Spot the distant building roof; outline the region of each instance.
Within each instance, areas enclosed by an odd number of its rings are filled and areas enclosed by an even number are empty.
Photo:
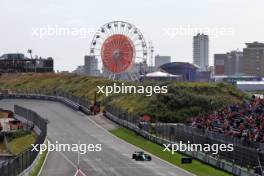
[[[250,48],[260,47],[264,47],[264,43],[256,42],[252,42],[254,43],[246,43],[247,47]]]
[[[180,67],[184,66],[184,67],[196,69],[200,67],[199,66],[186,62],[173,62],[164,64],[161,66],[159,67],[163,69],[163,68],[176,67]]]
[[[16,59],[24,59],[25,58],[24,54],[20,53],[7,53],[9,54],[5,54],[1,56],[0,55],[0,59],[11,59],[9,60],[13,59],[11,60]]]
[[[182,77],[179,75],[175,75],[164,72],[158,71],[154,72],[148,73],[147,72],[146,77]]]

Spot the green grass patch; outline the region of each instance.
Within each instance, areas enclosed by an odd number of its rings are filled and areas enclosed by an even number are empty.
[[[40,156],[37,162],[37,163],[30,174],[30,176],[38,176],[39,173],[41,168],[44,163],[46,157],[47,157],[48,152],[47,148],[41,155],[40,153]]]
[[[242,102],[243,99],[248,97],[248,95],[238,89],[234,86],[225,84],[208,83],[178,82],[146,82],[142,84],[145,86],[168,86],[168,94],[154,94],[149,97],[143,94],[118,94],[106,96],[102,94],[97,94],[97,100],[102,102],[102,107],[108,105],[120,108],[123,110],[140,115],[148,114],[152,117],[153,121],[157,120],[163,122],[170,122],[175,123],[180,122],[184,122],[187,118],[195,116],[201,113],[206,113],[231,104]],[[93,101],[94,95],[98,90],[97,86],[113,85],[115,81],[108,80],[103,78],[70,74],[39,73],[37,74],[30,73],[26,74],[9,74],[0,76],[0,89],[17,89],[23,92],[28,92],[36,90],[46,90],[48,95],[57,90],[62,90],[72,94],[78,97],[81,97]],[[126,85],[139,85],[139,83],[133,82],[125,82]],[[118,80],[117,84],[122,84]]]
[[[181,159],[184,155],[177,153],[173,155],[169,152],[163,152],[163,147],[145,139],[142,137],[135,134],[135,132],[125,128],[119,128],[117,129],[109,131],[116,136],[152,154],[179,167],[184,169],[199,176],[227,176],[232,175],[224,171],[215,168],[211,166],[201,162],[197,160],[193,160],[193,164],[181,164]]]
[[[9,150],[12,154],[17,155],[18,155],[27,149],[31,147],[31,144],[34,144],[36,140],[37,136],[35,133],[30,133],[32,134],[28,134],[22,137],[16,138],[9,142]]]
[[[25,130],[21,129],[17,130],[16,131],[9,134],[8,137],[8,141],[10,142],[15,139],[26,136],[27,135],[29,135],[33,133],[30,131]]]

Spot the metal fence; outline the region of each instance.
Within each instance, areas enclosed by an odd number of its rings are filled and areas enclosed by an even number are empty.
[[[9,89],[9,94],[27,94],[44,95],[49,96],[62,97],[66,98],[84,107],[88,107],[92,104],[91,103],[88,98],[89,97],[79,97],[72,94],[74,93],[70,92],[64,91],[60,89],[47,89],[43,88],[41,89]]]
[[[2,91],[0,89],[0,99],[3,98],[8,98],[27,99],[50,100],[60,102],[74,109],[82,111],[83,113],[90,114],[90,109],[91,103],[87,97],[80,97],[73,95],[71,94],[73,93],[63,91],[59,89],[53,89],[55,90],[49,89],[27,89],[23,90],[19,89],[11,89],[13,90],[8,90],[8,92]]]
[[[38,154],[38,151],[32,150],[33,146],[23,152],[19,155],[14,158],[9,160],[2,163],[0,163],[0,176],[15,176],[20,174],[21,173],[31,165],[36,158]],[[33,127],[39,131],[37,137],[35,144],[43,144],[45,140],[47,133],[47,120],[41,117],[35,112],[31,110],[15,105],[14,109],[15,113],[16,114],[20,116],[25,120],[35,125]]]
[[[209,131],[206,131],[181,124],[157,123],[150,123],[139,121],[140,117],[138,115],[130,113],[120,109],[107,106],[105,109],[106,115],[107,117],[125,127],[129,128],[134,131],[138,133],[144,137],[154,142],[162,145],[163,144],[172,143],[170,144],[178,143],[182,140],[182,143],[199,144],[211,144],[234,144],[234,151],[230,152],[226,151],[220,152],[216,155],[212,154],[212,152],[183,152],[186,154],[210,164],[223,169],[223,167],[219,161],[223,160],[230,164],[230,169],[224,169],[230,172],[234,173],[234,165],[240,166],[248,169],[252,169],[261,165],[263,168],[264,158],[263,148],[255,148],[258,147],[262,147],[262,144],[255,144],[251,145],[240,140]],[[210,163],[209,156],[215,160]],[[241,174],[236,173],[237,176]]]

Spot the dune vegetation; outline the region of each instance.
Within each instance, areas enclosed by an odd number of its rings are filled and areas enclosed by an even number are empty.
[[[147,114],[160,121],[167,122],[181,122],[190,116],[194,116],[200,113],[204,113],[235,103],[239,103],[249,95],[237,89],[233,85],[210,83],[190,83],[182,82],[184,83],[168,82],[149,82],[144,84],[145,86],[150,85],[164,85],[168,86],[168,93],[164,94],[154,94],[150,97],[140,94],[118,94],[107,96],[98,93],[98,99],[103,106],[109,105],[123,109],[140,115]],[[52,73],[40,74],[35,74],[32,73],[28,74],[9,74],[0,76],[0,89],[14,89],[27,92],[42,90],[62,90],[70,93],[76,96],[88,99],[88,100],[93,101],[94,95],[98,90],[97,86],[112,85],[114,82],[103,78],[84,76],[80,76],[73,74],[56,74]],[[137,84],[135,83],[125,83],[128,84]]]

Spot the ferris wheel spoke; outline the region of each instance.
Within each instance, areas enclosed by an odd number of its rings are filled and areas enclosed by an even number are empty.
[[[121,34],[120,27],[118,27],[117,32],[117,34]]]
[[[113,26],[114,24],[113,29],[114,34],[116,34],[117,28],[116,24],[117,25],[119,24],[115,23],[114,22]]]
[[[126,34],[130,39],[129,34],[130,34],[130,30],[127,28],[125,30],[126,32]]]
[[[121,33],[119,36],[119,40],[117,40],[117,47],[121,48],[123,45],[123,40],[121,36],[123,35]]]
[[[120,49],[122,47],[122,43],[121,39],[117,40],[116,41],[117,47]]]
[[[120,28],[118,26],[116,34],[121,34]]]
[[[123,34],[123,35],[127,36],[127,30],[125,26],[122,28]]]
[[[127,35],[130,39],[132,37],[130,36],[131,34],[131,30],[129,29],[127,29]]]
[[[131,40],[134,41],[135,37],[139,36],[138,35],[138,29],[136,29],[132,31],[133,36],[131,36]]]
[[[102,49],[96,48],[94,48],[94,50],[99,51]]]
[[[117,48],[119,47],[119,45],[118,41],[114,40],[116,41],[112,41],[112,47]]]
[[[131,30],[130,32],[130,36],[129,36],[132,41],[135,35],[134,32],[134,30]]]
[[[126,35],[125,26],[126,25],[122,26],[121,27],[123,36],[124,35]]]
[[[112,35],[110,30],[107,28],[106,27],[105,32],[107,38],[111,36]]]
[[[142,48],[142,43],[141,42],[138,42],[134,43],[135,48]]]
[[[109,37],[113,35],[113,33],[111,29],[109,31],[108,29]]]
[[[122,27],[120,27],[120,34],[124,35],[124,28]]]
[[[111,35],[114,35],[115,33],[113,29],[113,25],[109,30],[110,30]]]
[[[96,41],[97,44],[101,44],[102,46],[103,42],[104,41]]]
[[[121,22],[120,21],[119,28],[120,34],[123,34],[123,30],[125,26],[125,24]]]
[[[132,30],[130,30],[128,36],[131,40],[132,40],[132,39],[134,36],[134,34]]]
[[[138,46],[142,46],[142,43],[138,43],[133,46],[137,47]]]
[[[109,36],[107,32],[101,32],[102,35],[103,33],[104,39],[105,41]]]
[[[104,36],[106,35],[99,35],[99,39],[98,37],[97,40],[101,41],[102,43],[108,38]]]
[[[135,35],[130,39],[134,42],[139,41],[139,36],[137,35]]]
[[[146,59],[144,57],[136,56],[136,58],[141,59]]]

